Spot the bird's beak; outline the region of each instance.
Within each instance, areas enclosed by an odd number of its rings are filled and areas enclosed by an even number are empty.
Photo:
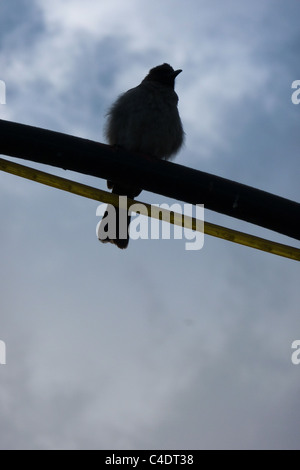
[[[175,71],[174,71],[173,75],[175,79],[182,71],[183,70],[179,69]]]

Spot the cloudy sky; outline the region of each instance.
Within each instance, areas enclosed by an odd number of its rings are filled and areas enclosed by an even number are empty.
[[[98,203],[43,186],[0,172],[0,238],[1,254],[0,277],[0,339],[6,343],[7,365],[0,365],[0,449],[206,449],[299,448],[300,366],[291,364],[292,342],[300,337],[299,263],[207,236],[201,251],[185,251],[185,240],[132,240],[127,251],[118,250],[115,246],[100,244],[96,237]],[[175,160],[181,164],[244,183],[299,202],[300,107],[291,103],[292,82],[300,78],[299,0],[151,0],[51,0],[0,0],[0,79],[6,83],[6,104],[0,105],[0,118],[103,141],[103,126],[108,106],[120,93],[138,84],[150,68],[164,62],[183,70],[176,83],[180,111],[186,134],[186,145]],[[298,247],[297,241],[205,210],[205,219]],[[104,189],[105,181],[62,170],[30,164],[56,174]],[[143,191],[139,199],[154,203],[175,202]]]

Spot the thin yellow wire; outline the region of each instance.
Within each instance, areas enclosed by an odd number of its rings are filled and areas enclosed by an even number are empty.
[[[111,193],[57,176],[53,175],[0,158],[0,170],[46,185],[87,198],[99,201],[119,207],[119,196]],[[204,222],[204,233],[208,235],[220,238],[250,247],[276,255],[300,261],[300,249],[268,240],[207,222]],[[173,224],[183,226],[183,215],[160,209],[154,206],[127,198],[127,204],[129,211],[132,204],[142,204],[146,209],[143,213],[147,216],[169,221]],[[203,230],[203,223],[194,218],[184,217],[184,227],[189,227],[193,230]]]

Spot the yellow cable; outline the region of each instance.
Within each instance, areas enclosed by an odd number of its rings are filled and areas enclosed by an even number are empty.
[[[0,170],[46,185],[84,197],[99,201],[119,207],[119,196],[108,192],[79,183],[54,175],[53,175],[6,160],[0,158]],[[295,260],[300,261],[300,249],[271,241],[255,236],[206,222],[204,222],[204,233],[216,237],[274,254]],[[146,208],[145,215],[152,217],[170,221],[173,224],[183,226],[183,216],[179,214],[160,209],[154,206],[127,198],[127,205],[130,211],[130,205],[141,204]],[[203,224],[195,218],[184,218],[184,226],[187,227],[187,222],[190,222],[190,228],[194,230],[199,230],[199,227],[203,227]]]

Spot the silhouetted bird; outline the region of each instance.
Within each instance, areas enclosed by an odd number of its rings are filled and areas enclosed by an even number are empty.
[[[135,153],[146,154],[161,159],[168,159],[176,154],[182,146],[184,138],[184,133],[177,106],[179,98],[174,90],[175,79],[182,70],[174,70],[169,64],[165,63],[151,69],[148,74],[138,86],[127,91],[116,100],[109,110],[105,130],[105,135],[109,144],[118,146]],[[106,211],[99,227],[98,236],[102,242],[110,242],[122,249],[128,247],[130,217],[129,213],[123,220],[128,226],[119,228],[119,209],[116,207],[116,238],[108,237],[110,220]],[[108,181],[107,186],[113,193],[133,198],[140,194],[141,189],[126,185],[126,181],[119,183]],[[123,234],[121,238],[119,233]]]

